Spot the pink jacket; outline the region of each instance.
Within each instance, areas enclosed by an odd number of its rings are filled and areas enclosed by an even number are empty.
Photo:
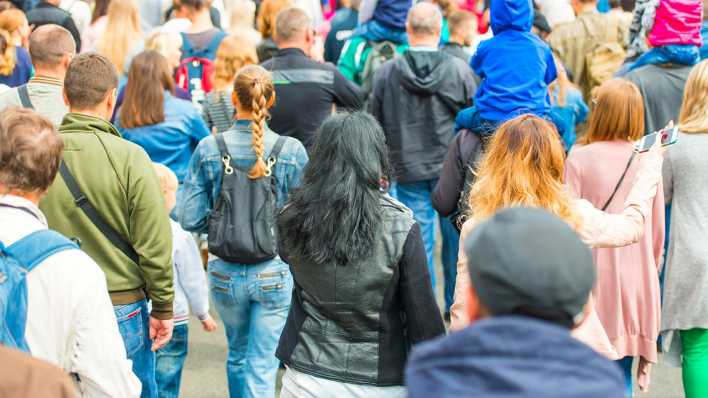
[[[703,0],[661,0],[657,9],[653,27],[648,37],[649,44],[654,47],[668,45],[689,45],[702,46],[701,32]]]
[[[625,209],[619,214],[606,213],[596,208],[586,200],[580,199],[575,201],[575,208],[581,219],[581,225],[578,232],[582,239],[591,247],[621,247],[637,242],[644,232],[644,224],[652,211],[653,199],[657,192],[657,187],[662,177],[661,173],[663,156],[649,152],[640,156],[640,168],[633,187],[625,203]],[[467,267],[467,257],[462,244],[474,228],[476,220],[469,220],[464,225],[461,233],[454,301],[451,310],[451,330],[458,330],[470,323],[467,311],[467,298],[471,283]],[[588,315],[583,323],[573,331],[574,336],[610,359],[618,359],[618,355],[612,346],[590,300],[587,307]]]

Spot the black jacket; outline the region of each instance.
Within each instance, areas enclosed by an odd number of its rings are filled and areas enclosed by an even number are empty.
[[[286,48],[278,51],[275,57],[262,63],[263,67],[272,72],[276,95],[276,104],[271,110],[270,128],[278,134],[294,137],[301,141],[309,151],[313,145],[315,132],[326,118],[332,113],[334,104],[339,109],[359,110],[363,106],[364,94],[355,84],[349,81],[331,63],[320,63],[309,58],[300,49]]]
[[[476,88],[472,71],[463,61],[440,51],[409,50],[402,56],[387,62],[376,72],[369,109],[381,124],[385,132],[398,182],[407,183],[435,179],[439,177],[447,148],[454,135],[454,119],[459,110],[469,105]]]
[[[70,13],[45,1],[42,1],[33,9],[27,13],[27,17],[29,24],[37,28],[44,25],[51,24],[62,26],[70,32],[76,43],[76,52],[78,53],[81,49],[81,36]]]
[[[410,348],[417,343],[445,333],[444,325],[434,297],[427,268],[425,252],[418,227],[408,209],[388,196],[382,196],[383,214],[381,218],[382,229],[380,239],[373,245],[371,255],[343,266],[334,264],[318,265],[311,262],[288,257],[287,248],[280,246],[280,256],[290,264],[295,283],[292,303],[276,354],[283,363],[301,372],[337,381],[380,386],[403,385],[403,371]]]
[[[464,192],[468,192],[469,187],[466,186],[466,181],[471,182],[473,176],[472,171],[476,164],[481,159],[483,152],[483,143],[480,136],[467,129],[459,131],[450,145],[444,161],[442,172],[432,195],[432,203],[434,208],[439,212],[441,216],[446,217],[457,211],[460,197]]]

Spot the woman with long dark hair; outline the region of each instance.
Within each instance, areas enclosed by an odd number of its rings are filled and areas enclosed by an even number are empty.
[[[312,396],[387,397],[405,396],[403,385],[403,369],[410,347],[418,342],[443,334],[444,326],[432,291],[420,229],[409,210],[384,192],[391,171],[384,133],[373,117],[365,113],[340,113],[329,117],[321,127],[301,187],[294,192],[279,218],[280,256],[290,265],[295,282],[292,305],[276,355],[288,368],[283,381],[282,397]]]
[[[186,174],[191,156],[201,139],[210,134],[200,114],[191,102],[174,97],[175,85],[168,62],[165,57],[153,50],[147,50],[135,57],[130,67],[124,100],[118,113],[117,127],[126,139],[142,146],[153,161],[169,167],[177,176],[181,183]]]

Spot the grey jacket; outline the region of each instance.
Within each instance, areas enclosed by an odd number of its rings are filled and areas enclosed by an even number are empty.
[[[381,124],[385,133],[395,171],[395,178],[398,182],[405,183],[435,179],[439,177],[448,146],[453,139],[456,114],[463,108],[469,105],[476,90],[474,75],[470,67],[463,61],[440,51],[432,51],[425,49],[409,49],[401,56],[387,62],[376,72],[369,106],[369,110]]]
[[[708,132],[700,134],[679,134],[678,143],[669,148],[663,164],[664,191],[666,203],[672,205],[671,213],[670,238],[666,264],[662,310],[661,332],[664,337],[663,350],[669,352],[666,358],[675,364],[680,364],[681,345],[679,336],[674,331],[698,328],[708,329],[708,249],[708,205],[708,156]]]

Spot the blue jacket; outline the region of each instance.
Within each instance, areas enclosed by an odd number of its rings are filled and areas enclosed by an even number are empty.
[[[177,98],[166,91],[164,97],[164,105],[165,121],[157,124],[131,128],[123,128],[118,117],[115,124],[124,138],[142,147],[153,162],[160,163],[170,168],[176,175],[180,183],[184,180],[191,156],[200,141],[210,133],[202,117],[191,102]]]
[[[504,121],[523,113],[531,113],[541,116],[545,116],[550,108],[547,90],[547,85],[556,79],[556,70],[550,47],[530,31],[533,23],[533,12],[531,0],[491,0],[491,27],[495,36],[481,43],[471,61],[471,66],[482,82],[475,96],[475,105],[479,110],[482,118],[496,122]]]
[[[412,5],[412,0],[378,0],[373,16],[373,19],[387,28],[399,31],[405,31],[405,25],[408,12]]]
[[[209,216],[220,194],[223,175],[223,166],[220,153],[214,137],[210,136],[200,142],[190,162],[189,169],[185,178],[178,211],[178,219],[184,229],[193,232],[207,233]],[[273,170],[276,182],[276,205],[279,209],[285,204],[289,191],[300,184],[304,168],[308,160],[307,152],[302,144],[295,138],[285,137],[286,141],[281,151]],[[250,168],[256,159],[252,146],[252,135],[249,120],[237,120],[231,130],[222,133],[233,162],[240,167]],[[264,157],[268,157],[280,135],[267,128],[264,137]]]
[[[504,316],[482,320],[463,330],[435,340],[421,344],[414,348],[406,370],[406,382],[410,398],[455,398],[459,397],[512,398],[623,398],[625,390],[624,379],[619,367],[571,336],[568,330],[547,322],[519,316]]]
[[[33,68],[28,51],[21,47],[17,46],[15,48],[16,53],[15,60],[15,67],[9,75],[0,75],[0,84],[4,84],[11,88],[21,86],[27,83],[33,74]]]
[[[704,20],[702,25],[701,32],[703,42],[703,46],[700,49],[700,53],[701,59],[708,59],[708,21]],[[708,12],[708,11],[703,10],[705,11],[703,12]]]

